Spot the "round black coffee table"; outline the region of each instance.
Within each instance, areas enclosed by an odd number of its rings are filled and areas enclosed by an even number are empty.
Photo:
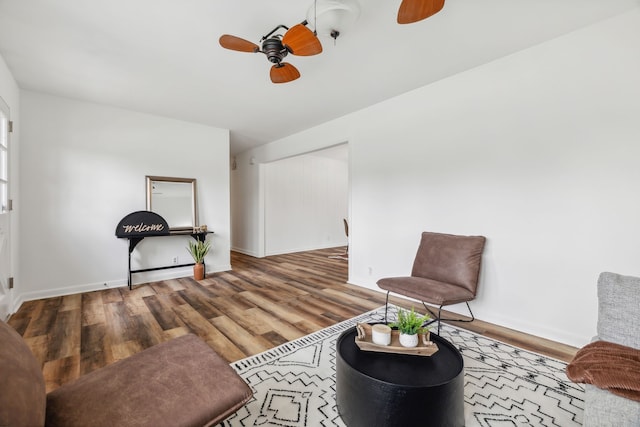
[[[464,426],[464,369],[462,355],[452,344],[435,334],[431,334],[431,340],[438,345],[439,351],[430,356],[406,355],[361,351],[355,343],[356,331],[354,327],[340,334],[336,346],[336,398],[338,411],[347,427],[434,426]]]

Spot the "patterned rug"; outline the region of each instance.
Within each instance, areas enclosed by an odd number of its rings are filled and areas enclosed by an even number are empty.
[[[509,345],[443,323],[440,335],[455,345],[463,355],[465,375],[465,426],[495,427],[518,426],[581,426],[584,403],[582,386],[570,382],[565,375],[565,363]],[[375,310],[249,358],[231,364],[254,390],[254,397],[248,404],[220,425],[225,427],[240,426],[276,426],[280,427],[345,426],[337,411],[335,400],[335,344],[340,333],[360,322],[383,322],[385,307]],[[395,318],[395,306],[390,311],[390,319]]]

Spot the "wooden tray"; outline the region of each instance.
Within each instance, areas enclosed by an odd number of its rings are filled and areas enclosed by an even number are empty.
[[[430,356],[438,351],[438,347],[436,343],[429,341],[430,333],[422,334],[417,347],[404,347],[399,342],[399,331],[392,329],[391,336],[391,343],[387,346],[376,344],[372,342],[372,325],[365,323],[358,323],[356,327],[357,334],[355,340],[356,345],[363,351],[390,353],[426,356]]]

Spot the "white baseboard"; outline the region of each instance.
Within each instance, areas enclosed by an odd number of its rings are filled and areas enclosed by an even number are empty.
[[[472,300],[470,304],[476,319],[480,320],[517,331],[564,344],[570,345],[578,348],[589,342],[592,337],[580,336],[565,331],[560,326],[556,328],[545,327],[537,323],[524,322],[517,318],[501,316],[497,315],[493,312],[485,312],[480,304],[475,304]],[[348,284],[365,288],[370,290],[379,291],[385,294],[387,292],[374,285],[363,285],[368,281],[363,278],[349,278]],[[464,316],[468,316],[468,312],[464,303],[454,305],[450,305],[443,307],[444,310]],[[415,301],[421,305],[420,301],[415,299],[392,293],[393,296]],[[429,304],[430,307],[437,309],[439,307]]]
[[[259,254],[250,250],[244,249],[243,248],[231,247],[231,250],[235,252],[241,253],[245,255],[251,256],[256,258],[260,258]]]
[[[127,287],[127,279],[118,280],[87,284],[22,293],[17,295],[10,310],[11,314],[16,312],[24,302],[35,300],[62,296],[103,290],[111,288]],[[134,286],[155,281],[167,280],[185,277],[191,277],[193,274],[193,267],[186,267],[182,268],[177,268],[172,271],[166,270],[160,270],[151,272],[137,273],[133,275],[132,280]],[[216,272],[232,270],[230,264],[211,266],[207,265],[206,272],[208,274]]]
[[[16,312],[24,302],[29,301],[75,294],[95,291],[126,286],[127,286],[126,278],[125,280],[121,280],[95,283],[50,289],[23,293],[18,293],[14,301],[13,302],[12,313]]]
[[[341,247],[349,245],[347,242],[341,243],[332,242],[332,243],[324,245],[317,245],[301,247],[282,249],[266,253],[265,256],[269,256],[287,254],[308,251]],[[235,247],[231,247],[231,250],[240,253],[257,258],[262,258],[259,254],[254,251],[242,248]]]
[[[336,248],[345,246],[348,244],[336,244],[334,241],[333,243],[324,245],[317,245],[306,247],[291,248],[283,249],[275,251],[267,252],[266,255],[269,256],[287,254],[299,252],[303,252],[323,249]]]

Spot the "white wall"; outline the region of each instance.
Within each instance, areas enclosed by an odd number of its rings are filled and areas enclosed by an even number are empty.
[[[10,108],[10,117],[14,124],[13,131],[10,136],[9,181],[9,196],[13,201],[13,211],[9,212],[10,232],[9,241],[11,257],[10,262],[10,271],[2,273],[13,277],[17,282],[20,278],[17,266],[17,258],[15,255],[19,248],[19,239],[17,238],[19,223],[19,218],[17,214],[20,210],[20,196],[18,191],[19,185],[19,170],[20,124],[20,115],[19,111],[20,103],[20,94],[18,86],[1,55],[0,58],[0,95]],[[6,294],[0,293],[0,319],[4,320],[9,313],[13,311],[13,301],[15,297],[15,292],[11,290]]]
[[[22,300],[82,291],[126,284],[128,241],[114,237],[116,225],[129,212],[145,209],[145,175],[193,178],[197,179],[200,224],[206,224],[216,233],[212,236],[213,250],[206,260],[208,272],[230,269],[229,180],[229,136],[226,130],[26,91],[22,95],[21,180],[20,281],[16,287]],[[189,236],[146,238],[139,244],[133,255],[133,268],[170,265],[173,257],[178,255],[180,263],[192,262],[186,248]],[[134,283],[165,278],[192,275],[192,270],[188,267],[134,275]]]
[[[269,255],[332,247],[343,246],[347,244],[342,218],[348,218],[348,162],[312,154],[293,157],[264,165],[264,206],[265,254]]]
[[[271,160],[342,140],[350,141],[351,176],[350,282],[374,289],[380,277],[409,274],[421,230],[466,234],[481,234],[487,237],[479,295],[473,306],[477,318],[574,345],[583,345],[594,335],[597,315],[596,279],[605,270],[640,276],[640,199],[638,195],[640,142],[640,56],[636,45],[640,37],[640,8],[630,12],[461,74],[239,156]],[[259,217],[246,218],[255,228]],[[252,194],[242,194],[242,201],[251,200]]]

